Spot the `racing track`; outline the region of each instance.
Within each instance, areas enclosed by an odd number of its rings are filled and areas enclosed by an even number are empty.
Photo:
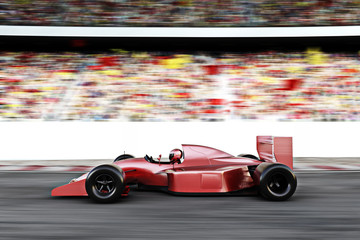
[[[80,174],[67,173],[4,172],[0,172],[0,239],[146,239],[150,238],[155,239],[358,239],[360,231],[360,172],[347,172],[297,173],[298,179],[298,190],[290,201],[282,202],[269,202],[257,197],[179,197],[157,192],[131,192],[129,196],[118,203],[105,205],[92,203],[86,198],[50,198],[50,189],[65,182]]]

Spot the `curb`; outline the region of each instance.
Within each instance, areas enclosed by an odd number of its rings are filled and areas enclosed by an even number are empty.
[[[0,165],[0,171],[25,171],[29,172],[34,171],[39,172],[37,171],[44,172],[86,172],[91,170],[94,166],[55,166],[35,165]]]

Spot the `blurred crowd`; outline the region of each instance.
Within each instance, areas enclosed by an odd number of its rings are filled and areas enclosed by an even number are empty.
[[[0,0],[0,25],[28,25],[51,26],[112,26],[116,27],[129,26],[164,26],[171,27],[176,26],[199,27],[230,26],[235,27],[268,26],[312,26],[343,25],[360,25],[360,0],[303,0],[299,1],[287,0],[272,1],[268,0],[149,0],[22,0],[5,1]]]
[[[310,48],[304,52],[283,52],[275,51],[252,53],[239,53],[231,52],[219,54],[208,52],[197,53],[157,52],[139,52],[114,49],[110,52],[93,53],[71,52],[46,53],[42,52],[0,52],[0,121],[24,120],[45,121],[218,121],[244,120],[323,121],[360,121],[360,81],[358,77],[360,69],[359,57],[357,53],[325,53],[315,48]]]

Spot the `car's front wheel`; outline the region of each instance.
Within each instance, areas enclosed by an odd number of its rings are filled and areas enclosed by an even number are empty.
[[[100,203],[107,203],[114,202],[119,200],[123,192],[125,187],[124,180],[124,174],[121,168],[114,165],[102,165],[95,168],[88,174],[85,185],[88,196],[93,200]]]
[[[121,160],[127,159],[134,158],[134,156],[129,154],[123,154],[119,156],[112,162],[122,161]]]

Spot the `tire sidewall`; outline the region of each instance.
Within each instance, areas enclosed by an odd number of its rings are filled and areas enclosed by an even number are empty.
[[[103,203],[109,203],[114,202],[120,199],[121,195],[124,190],[124,182],[123,171],[116,166],[108,165],[102,165],[95,168],[88,174],[85,185],[86,189],[86,191],[89,197],[96,202]],[[104,174],[108,175],[112,177],[114,181],[114,189],[110,195],[106,196],[107,195],[101,196],[100,196],[95,188],[96,180],[96,178],[103,174]]]
[[[281,164],[273,164],[269,166],[262,172],[260,178],[259,191],[261,195],[265,198],[269,200],[277,201],[281,201],[289,199],[294,193],[296,189],[297,185],[297,181],[296,177],[289,167],[286,166]],[[284,192],[284,194],[275,194],[269,189],[268,182],[270,179],[274,174],[280,174],[285,177],[285,178],[290,186],[289,190]]]
[[[123,154],[119,156],[112,162],[115,162],[127,159],[133,158],[135,157],[129,154]]]
[[[240,154],[236,156],[238,157],[247,158],[257,160],[259,160],[259,158],[254,155],[250,154]]]

